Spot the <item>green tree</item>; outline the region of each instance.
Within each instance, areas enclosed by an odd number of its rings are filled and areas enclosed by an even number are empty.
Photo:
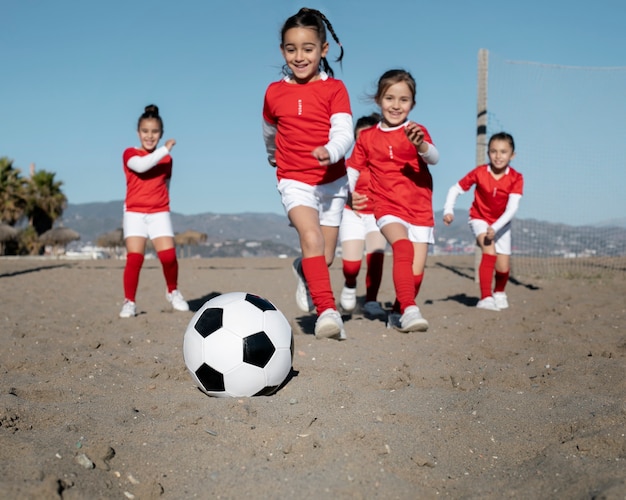
[[[0,160],[0,219],[1,221],[13,226],[24,216],[27,204],[26,197],[26,187],[27,181],[21,177],[21,170],[13,167],[13,161],[3,156]]]
[[[29,225],[33,227],[39,235],[52,228],[53,224],[62,214],[67,205],[67,198],[61,189],[63,181],[55,181],[55,173],[41,170],[32,174],[26,185],[26,204],[25,215],[28,217]]]

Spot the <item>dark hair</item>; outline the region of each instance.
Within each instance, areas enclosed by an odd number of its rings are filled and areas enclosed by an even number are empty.
[[[505,141],[509,143],[511,147],[513,152],[515,151],[515,144],[512,135],[506,132],[500,132],[493,134],[490,138],[488,144],[488,149],[491,145],[492,141],[497,140]]]
[[[331,24],[323,13],[315,9],[301,8],[297,13],[286,20],[281,30],[281,46],[283,45],[285,33],[290,29],[295,28],[306,28],[313,29],[317,34],[323,46],[327,41],[326,27],[340,48],[340,56],[335,60],[341,64],[343,58],[344,52],[343,48]],[[321,58],[320,69],[332,77],[334,73],[325,57]],[[283,73],[287,73],[286,64],[283,68]]]
[[[362,128],[367,128],[375,125],[380,122],[382,118],[381,114],[374,112],[369,115],[361,116],[356,122],[354,130],[356,136],[356,131]]]
[[[139,131],[139,129],[142,121],[146,119],[153,119],[157,120],[160,126],[162,135],[164,130],[162,118],[160,117],[159,112],[158,106],[154,105],[155,104],[150,104],[144,108],[144,112],[139,118],[137,127]]]
[[[414,78],[408,71],[401,69],[387,70],[379,79],[377,86],[377,90],[373,98],[378,105],[384,93],[393,85],[400,82],[404,82],[408,85],[413,97],[413,104],[415,104],[416,88],[416,84]]]

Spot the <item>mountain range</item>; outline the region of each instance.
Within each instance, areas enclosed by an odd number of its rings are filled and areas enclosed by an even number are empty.
[[[219,214],[209,213],[189,215],[172,213],[173,227],[178,234],[191,229],[206,234],[208,239],[205,244],[194,247],[193,253],[204,257],[219,256],[240,256],[297,255],[299,251],[299,241],[297,233],[284,214],[264,213]],[[577,226],[516,218],[513,224],[513,241],[515,245],[515,253],[529,255],[556,255],[567,256],[590,255],[626,255],[626,221],[612,221],[613,225],[601,226]],[[72,246],[77,247],[96,244],[98,238],[104,234],[120,228],[122,224],[123,200],[77,204],[69,204],[63,214],[61,224],[76,231],[81,235],[81,239]],[[436,238],[435,253],[472,253],[474,249],[474,239],[466,223],[468,216],[467,210],[455,209],[455,224],[446,227],[442,222],[442,210],[435,213],[435,232]]]

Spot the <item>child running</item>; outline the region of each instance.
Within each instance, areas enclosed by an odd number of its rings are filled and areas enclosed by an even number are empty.
[[[269,85],[265,94],[263,113],[263,133],[270,164],[275,167],[281,199],[289,220],[298,232],[303,257],[294,261],[294,271],[299,279],[296,297],[297,304],[303,311],[310,312],[315,308],[318,315],[315,327],[315,337],[346,339],[342,318],[336,307],[328,267],[333,262],[342,210],[349,191],[344,156],[353,144],[352,116],[348,93],[342,81],[333,78],[333,72],[326,58],[329,48],[326,36],[326,27],[341,50],[338,62],[343,58],[343,49],[328,19],[321,12],[303,7],[298,13],[288,18],[282,27],[280,49],[285,61],[283,69],[284,78]]]
[[[371,175],[370,188],[377,225],[391,246],[393,254],[393,280],[396,293],[396,300],[389,318],[389,325],[404,333],[415,331],[426,331],[429,325],[416,304],[415,299],[421,287],[429,244],[434,244],[432,197],[433,181],[428,166],[438,163],[439,155],[426,128],[409,120],[408,115],[415,105],[416,87],[415,81],[409,72],[400,69],[386,71],[380,78],[374,100],[381,110],[382,120],[377,126],[364,130],[360,134],[348,163],[349,167],[361,172],[369,170]]]
[[[171,178],[173,161],[169,153],[176,143],[175,139],[168,139],[163,146],[157,147],[163,133],[163,122],[156,105],[148,105],[138,121],[138,135],[141,146],[127,148],[122,155],[127,186],[123,218],[123,227],[127,256],[123,277],[125,299],[119,317],[124,318],[134,317],[137,313],[135,299],[146,246],[146,240],[150,237],[162,267],[166,283],[166,299],[176,311],[189,311],[189,306],[177,288],[178,268],[169,204],[169,182]]]
[[[356,307],[356,293],[357,279],[361,266],[364,250],[367,268],[365,281],[366,291],[365,301],[362,308],[364,315],[368,318],[386,320],[387,314],[376,299],[381,284],[385,249],[387,242],[377,226],[369,196],[369,183],[370,175],[367,169],[359,172],[348,166],[347,170],[351,194],[344,208],[339,233],[342,251],[343,267],[343,272],[345,283],[340,296],[340,305],[345,312],[352,312]],[[357,138],[362,130],[378,124],[382,118],[378,112],[357,119],[355,127],[355,138]]]
[[[514,138],[504,131],[491,136],[488,145],[489,163],[475,168],[449,189],[444,207],[443,221],[448,226],[454,219],[453,209],[457,198],[475,185],[474,200],[469,211],[469,225],[482,252],[478,273],[481,297],[476,306],[481,309],[498,311],[509,307],[505,288],[509,278],[511,246],[511,222],[518,209],[523,192],[523,176],[509,165],[515,154]],[[495,284],[492,295],[492,287],[495,270]]]

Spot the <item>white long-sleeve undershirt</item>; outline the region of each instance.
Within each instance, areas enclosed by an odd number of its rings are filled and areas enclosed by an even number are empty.
[[[143,173],[149,170],[159,163],[159,161],[169,154],[169,150],[165,145],[158,148],[154,151],[144,156],[134,156],[129,159],[127,163],[128,168],[138,173]]]
[[[519,203],[521,199],[522,195],[513,193],[509,195],[509,196],[506,208],[502,215],[492,224],[492,227],[496,233],[509,223],[513,218],[519,207]]]

